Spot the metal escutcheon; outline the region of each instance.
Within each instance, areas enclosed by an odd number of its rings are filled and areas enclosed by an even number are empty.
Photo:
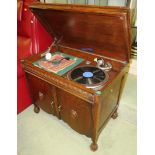
[[[77,112],[76,111],[72,109],[71,112],[71,116],[74,120],[77,116]]]

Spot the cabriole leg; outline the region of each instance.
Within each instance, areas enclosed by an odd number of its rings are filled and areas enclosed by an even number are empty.
[[[97,139],[95,138],[96,139],[92,138],[92,142],[90,146],[90,148],[92,151],[96,151],[98,148]]]
[[[90,148],[92,151],[96,151],[98,148],[98,144],[93,142],[92,142],[90,146]]]
[[[118,116],[117,108],[111,117],[114,119],[116,119]]]
[[[35,113],[39,113],[40,109],[35,103],[34,105],[34,111]]]

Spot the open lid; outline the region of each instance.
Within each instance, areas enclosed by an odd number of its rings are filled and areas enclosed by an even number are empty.
[[[128,62],[130,58],[130,20],[129,9],[124,7],[110,7],[106,6],[102,7],[89,5],[83,5],[61,4],[33,3],[30,7],[31,10],[40,21],[48,32],[50,33],[50,35],[58,39],[62,38],[61,39],[60,45],[67,46],[73,48],[79,49],[84,48],[92,48],[94,51],[94,53],[104,56],[123,61]]]

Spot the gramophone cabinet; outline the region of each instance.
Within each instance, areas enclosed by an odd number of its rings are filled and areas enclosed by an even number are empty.
[[[27,79],[33,100],[34,106],[34,111],[38,114],[40,108],[46,112],[64,121],[74,130],[92,139],[92,143],[89,148],[94,151],[98,148],[97,141],[102,130],[111,118],[115,119],[118,115],[117,111],[119,106],[119,102],[125,81],[125,78],[129,70],[130,52],[130,9],[123,7],[111,7],[107,6],[103,7],[87,5],[45,4],[43,3],[33,3],[30,7],[31,10],[50,35],[54,38],[55,42],[50,50],[50,52],[53,56],[57,54],[63,55],[65,58],[60,60],[62,62],[73,61],[78,63],[70,68],[62,74],[55,73],[36,65],[37,62],[44,59],[46,50],[40,53],[32,56],[23,61],[23,66]],[[110,64],[111,68],[108,70],[100,69],[98,68],[96,59],[103,59],[105,64]],[[66,60],[66,54],[70,60]],[[100,85],[98,86],[96,81],[99,81]],[[106,78],[106,81],[102,82],[101,81]],[[98,71],[100,75],[96,75]],[[51,64],[54,62],[47,62]]]

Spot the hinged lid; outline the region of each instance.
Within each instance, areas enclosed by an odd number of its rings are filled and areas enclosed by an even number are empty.
[[[73,48],[79,49],[84,48],[90,48],[94,49],[94,53],[113,58],[119,60],[128,62],[130,57],[130,20],[129,9],[124,7],[103,7],[87,5],[82,5],[60,4],[51,4],[35,3],[30,6],[30,8],[40,21],[48,32],[54,37],[58,38],[56,39],[62,38],[60,44],[66,46]]]

